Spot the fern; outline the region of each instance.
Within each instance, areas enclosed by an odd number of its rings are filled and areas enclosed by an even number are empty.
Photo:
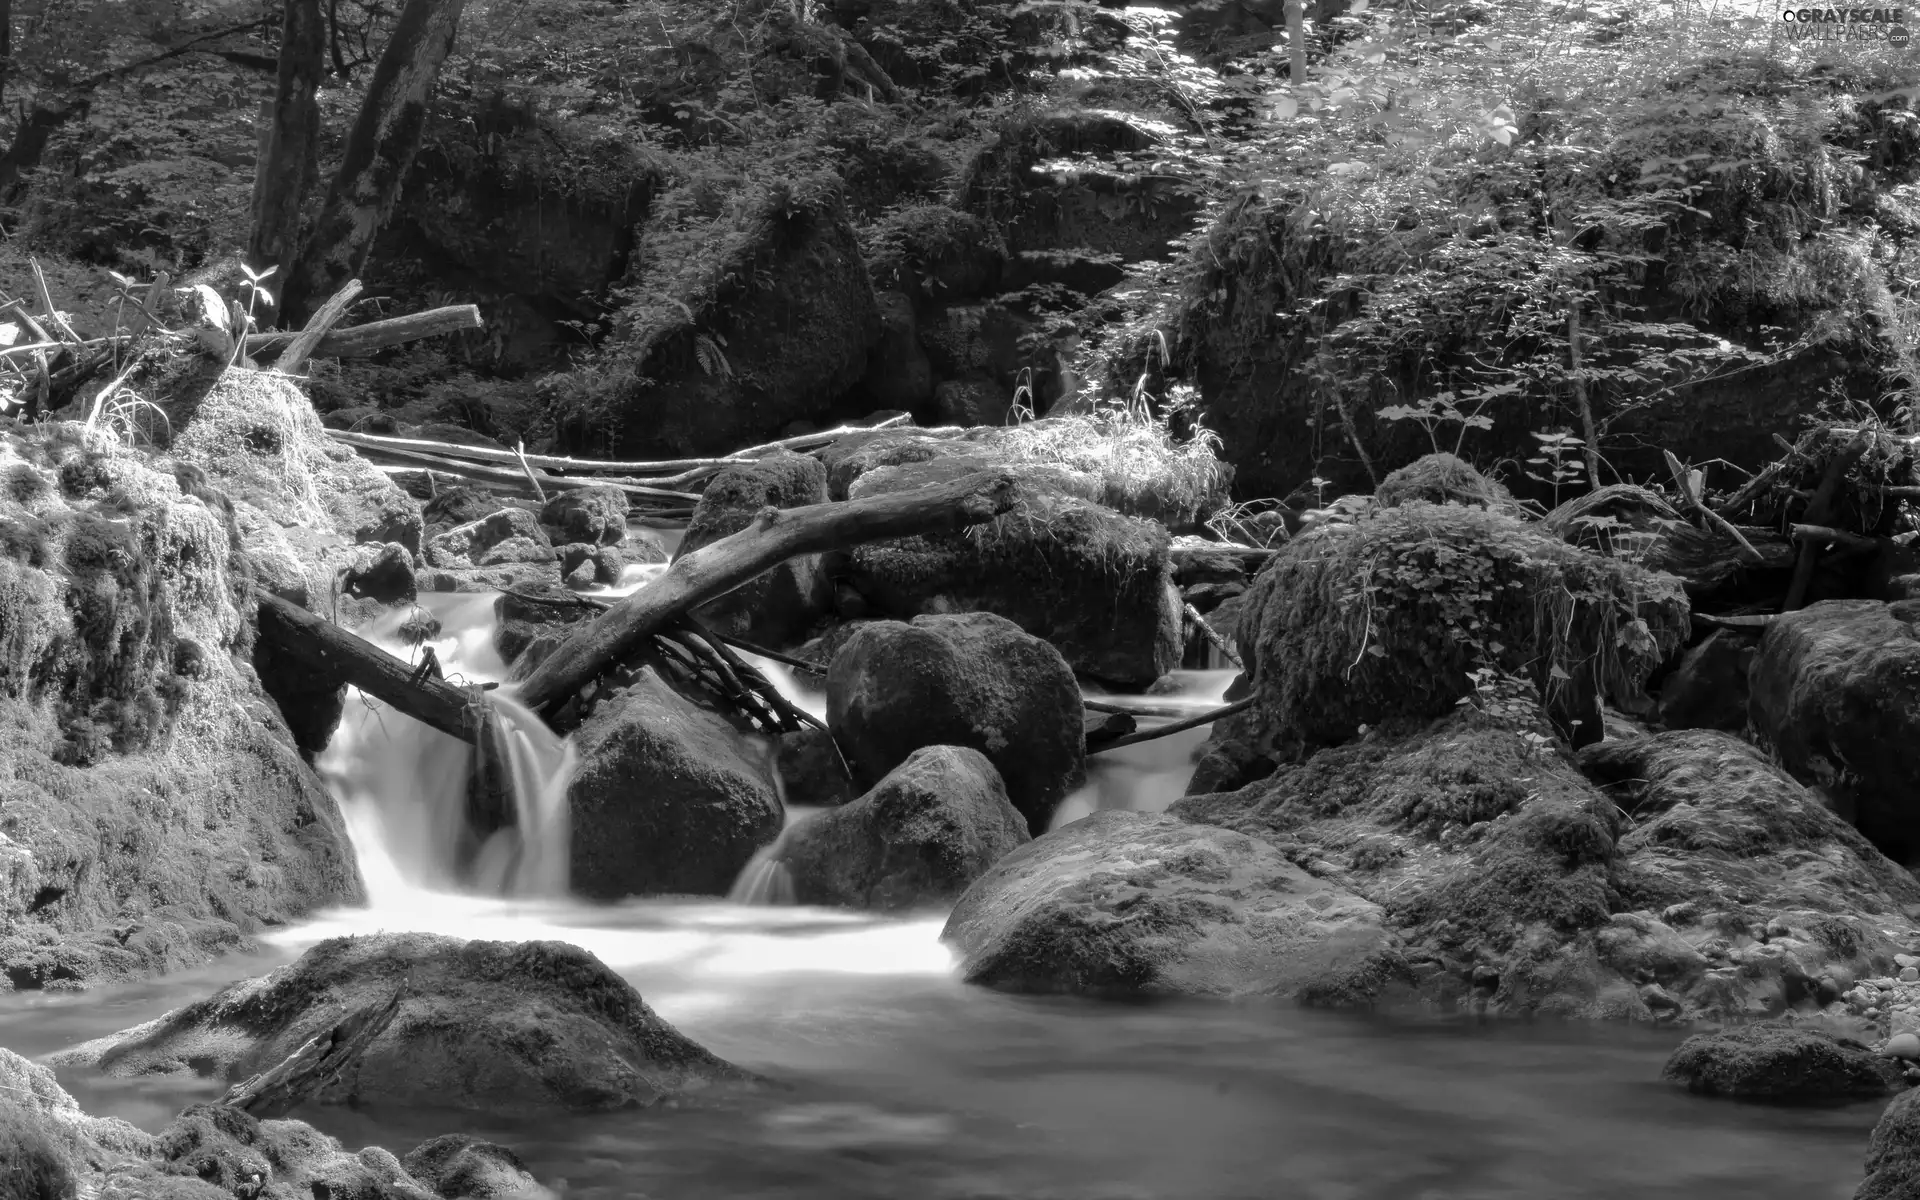
[[[729,379],[733,374],[731,366],[721,348],[726,342],[721,334],[696,333],[694,342],[697,361],[705,374]]]

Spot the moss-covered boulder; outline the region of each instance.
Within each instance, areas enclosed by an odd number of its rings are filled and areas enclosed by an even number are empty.
[[[426,559],[431,566],[447,570],[463,571],[524,563],[543,564],[555,562],[557,557],[550,538],[534,514],[523,508],[507,507],[481,519],[451,528],[432,537],[426,545]]]
[[[1181,603],[1171,578],[1170,539],[1164,527],[1064,493],[1040,470],[1021,472],[1017,507],[989,523],[966,530],[860,545],[849,553],[849,579],[879,614],[904,620],[927,613],[982,611],[1002,616],[1057,647],[1076,672],[1115,686],[1143,686],[1178,666],[1182,647]],[[950,475],[980,469],[964,458],[872,470],[849,489],[857,497],[910,489]]]
[[[1375,512],[1353,523],[1327,524],[1289,542],[1254,582],[1239,621],[1240,650],[1250,670],[1262,748],[1285,754],[1343,741],[1388,719],[1436,717],[1454,707],[1475,686],[1470,672],[1485,668],[1527,678],[1543,694],[1564,729],[1578,718],[1583,741],[1598,738],[1598,693],[1632,710],[1647,706],[1643,682],[1686,639],[1689,609],[1678,580],[1575,548],[1502,511],[1414,500]]]
[[[1402,976],[1404,969],[1377,905],[1300,868],[1263,840],[1161,816],[1104,810],[1044,836],[1008,856],[965,892],[942,933],[959,955],[964,979],[1003,991],[1109,996],[1190,995],[1230,997],[1274,996],[1327,1005],[1371,1004]]]
[[[1754,729],[1778,754],[1780,762],[1800,780],[1828,791],[1873,842],[1903,864],[1920,857],[1920,675],[1920,601],[1835,600],[1777,616],[1769,625],[1750,673],[1749,715]]]
[[[596,485],[561,491],[546,501],[539,511],[539,521],[554,544],[583,543],[596,546],[619,544],[627,534],[628,497],[625,491],[613,485]]]
[[[1920,1190],[1920,1090],[1910,1090],[1895,1097],[1882,1113],[1871,1134],[1865,1161],[1866,1177],[1854,1195],[1854,1200],[1906,1200]]]
[[[522,1116],[649,1106],[720,1083],[745,1081],[750,1077],[684,1037],[654,1013],[632,986],[583,949],[557,942],[501,943],[419,934],[383,934],[328,940],[265,977],[239,983],[146,1024],[55,1054],[54,1066],[93,1068],[115,1076],[200,1075],[235,1083],[286,1058],[309,1039],[330,1029],[349,1011],[385,1003],[396,988],[405,988],[398,1014],[358,1060],[317,1094],[316,1102],[427,1105]]]
[[[1862,1043],[1819,1030],[1753,1024],[1695,1036],[1680,1045],[1662,1070],[1663,1079],[1699,1095],[1781,1103],[1826,1103],[1879,1097],[1904,1089],[1904,1068],[1895,1060],[1878,1056]]]
[[[728,467],[709,480],[676,555],[686,555],[746,528],[763,508],[791,508],[827,502],[827,470],[817,458],[784,452]],[[782,647],[799,638],[827,612],[832,602],[832,584],[819,554],[794,557],[730,593],[699,608],[698,615],[717,630],[767,646]]]
[[[253,646],[251,569],[232,514],[203,471],[178,472],[69,424],[0,435],[0,763],[0,859],[0,966],[14,988],[70,987],[205,961],[260,929],[357,896],[359,884],[339,814],[246,662]]]
[[[1453,454],[1433,453],[1389,473],[1381,482],[1375,493],[1376,500],[1382,507],[1394,507],[1415,501],[1433,504],[1457,504],[1516,514],[1520,510],[1508,490]]]
[[[1001,617],[983,612],[919,617],[910,623],[879,621],[862,624],[833,655],[827,677],[828,723],[859,787],[872,789],[922,747],[966,747],[984,754],[997,771],[1012,802],[1035,835],[1045,832],[1060,801],[1084,780],[1083,708],[1073,674],[1057,650]]]
[[[781,840],[777,861],[786,864],[798,903],[892,910],[950,906],[971,883],[1002,858],[1029,840],[1026,819],[1012,806],[995,766],[977,750],[935,745],[917,750],[863,796],[794,827]]]
[[[580,894],[597,900],[659,894],[725,895],[757,851],[776,840],[785,818],[772,773],[772,753],[719,715],[680,695],[649,666],[631,684],[598,704],[574,736],[581,760],[568,791],[572,816],[571,887]]]

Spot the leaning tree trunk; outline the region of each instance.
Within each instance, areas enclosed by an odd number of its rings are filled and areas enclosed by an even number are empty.
[[[282,293],[297,253],[301,207],[317,169],[320,122],[317,94],[324,68],[325,34],[319,0],[285,0],[276,94],[265,147],[257,165],[247,257],[256,270],[278,268],[273,290]]]
[[[318,221],[288,280],[282,299],[282,319],[291,328],[303,324],[317,306],[351,279],[361,274],[375,238],[398,203],[403,178],[423,139],[429,103],[440,67],[450,53],[465,0],[408,0],[378,64]]]

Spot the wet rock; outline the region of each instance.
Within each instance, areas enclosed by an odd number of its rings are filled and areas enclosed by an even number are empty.
[[[341,591],[348,596],[370,600],[383,605],[412,602],[417,594],[413,555],[395,542],[381,545],[360,547],[341,580]]]
[[[948,746],[919,748],[862,797],[798,825],[783,838],[780,858],[789,868],[798,902],[892,911],[949,905],[994,863],[1029,840],[1025,818],[1013,808],[994,765],[976,750]]]
[[[571,543],[558,548],[561,572],[567,586],[581,590],[618,583],[627,562],[626,557],[619,545],[597,546],[585,543]]]
[[[777,764],[786,805],[797,808],[814,807],[835,807],[854,799],[857,794],[848,767],[828,730],[809,727],[781,736]]]
[[[427,535],[431,536],[459,526],[482,520],[511,505],[483,489],[469,486],[459,486],[442,490],[423,505],[422,515]]]
[[[1782,1103],[1819,1103],[1879,1097],[1904,1088],[1900,1066],[1875,1054],[1859,1042],[1811,1029],[1759,1024],[1691,1037],[1677,1049],[1662,1071],[1663,1079],[1699,1095]]]
[[[1920,601],[1886,602],[1836,599],[1777,616],[1765,632],[1751,672],[1750,717],[1755,731],[1775,750],[1782,765],[1802,782],[1821,787],[1851,810],[1862,833],[1899,862],[1920,857],[1920,811],[1912,800],[1920,791],[1920,640],[1913,623],[1920,618]]]
[[[888,621],[866,623],[834,654],[827,678],[828,722],[859,786],[871,788],[923,746],[960,746],[983,752],[999,773],[1014,807],[1026,818],[1030,832],[1043,833],[1060,800],[1084,779],[1083,711],[1073,673],[1055,649],[1002,618],[985,612],[915,618],[910,624]]]
[[[1102,995],[1280,996],[1318,1004],[1366,1004],[1381,995],[1404,971],[1379,907],[1334,884],[1312,877],[1264,841],[1163,816],[1104,810],[1038,839],[1002,860],[965,893],[942,935],[960,953],[963,978],[1001,990]]]
[[[764,507],[789,508],[827,502],[826,469],[810,456],[782,452],[745,464],[731,465],[710,479],[675,557],[686,555],[747,527]],[[820,555],[802,555],[788,560],[732,592],[699,608],[699,616],[717,631],[776,648],[790,644],[831,609],[833,589]]]
[[[773,842],[783,827],[783,810],[775,789],[768,752],[720,716],[679,695],[648,667],[631,686],[599,705],[574,736],[581,763],[568,792],[573,816],[571,878],[573,890],[595,900],[668,893],[724,895],[758,849]]]
[[[613,485],[597,485],[560,492],[547,501],[539,513],[539,524],[545,529],[554,544],[585,543],[596,545],[614,545],[622,541],[627,533],[628,498],[625,491]]]
[[[1055,489],[1042,470],[1023,470],[1016,509],[974,529],[860,545],[849,553],[849,578],[881,614],[901,619],[939,612],[982,611],[997,613],[1054,645],[1078,673],[1115,686],[1143,686],[1178,666],[1182,648],[1181,603],[1172,583],[1168,532],[1156,522],[1130,517]],[[876,495],[922,486],[965,469],[965,459],[871,470],[849,490],[852,496]]]
[[[549,584],[527,584],[504,593],[494,603],[496,622],[493,637],[494,645],[504,661],[514,667],[527,648],[544,635],[563,637],[572,626],[595,616],[598,610],[585,603],[568,588]]]
[[[429,539],[426,549],[427,562],[433,567],[452,570],[498,567],[523,563],[544,565],[556,561],[555,551],[543,527],[532,513],[520,508],[506,508],[480,520],[456,527]]]
[[[295,1120],[261,1121],[237,1109],[214,1104],[196,1104],[186,1109],[155,1138],[157,1164],[163,1172],[213,1185],[215,1195],[256,1195],[274,1200],[303,1200],[310,1196],[347,1196],[362,1200],[437,1200],[437,1193],[407,1173],[390,1152],[375,1146],[349,1153],[339,1141]],[[159,1181],[140,1181],[149,1187]]]
[[[1920,1090],[1909,1090],[1894,1098],[1881,1115],[1871,1134],[1865,1162],[1866,1177],[1854,1195],[1854,1200],[1908,1200],[1920,1190]]]
[[[846,500],[853,482],[876,468],[925,462],[964,452],[966,447],[950,434],[937,434],[908,428],[856,433],[841,438],[819,452],[818,458],[827,469],[829,497],[835,500]]]
[[[1717,630],[1687,652],[1662,684],[1659,697],[1659,720],[1670,729],[1707,729],[1738,733],[1746,728],[1748,717],[1748,673],[1757,651],[1755,640],[1728,630]]]
[[[518,1116],[650,1106],[699,1089],[749,1077],[682,1036],[653,1012],[633,987],[584,950],[559,942],[489,943],[426,934],[381,934],[324,941],[287,966],[137,1027],[53,1055],[54,1066],[95,1068],[115,1077],[206,1074],[231,1084],[281,1061],[312,1037],[331,1029],[347,1011],[382,1003],[404,982],[406,992],[395,1020],[340,1077],[317,1093],[316,1102],[427,1105]]]
[[[402,1159],[402,1167],[441,1196],[470,1200],[548,1200],[553,1194],[537,1182],[517,1155],[507,1148],[466,1135],[449,1134],[425,1142]]]

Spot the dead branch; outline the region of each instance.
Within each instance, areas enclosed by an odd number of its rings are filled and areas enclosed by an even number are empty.
[[[230,1088],[220,1103],[263,1119],[282,1117],[326,1087],[357,1061],[396,1017],[407,989],[402,983],[384,1002],[366,1005],[350,1014],[326,1032],[312,1037],[281,1063]]]
[[[645,638],[681,619],[702,604],[731,591],[789,558],[874,541],[976,525],[1010,510],[1014,503],[1014,480],[1004,472],[985,472],[949,482],[902,492],[784,510],[764,508],[747,528],[676,559],[669,570],[591,621],[582,624],[525,680],[519,696],[533,710],[545,712],[557,708],[604,668],[634,650]]]
[[[388,347],[430,337],[479,329],[485,325],[475,305],[457,305],[335,330],[322,338],[309,354],[309,358],[337,358],[363,356]],[[300,335],[291,332],[281,331],[250,335],[245,341],[248,357],[259,359],[288,347]]]
[[[351,279],[318,310],[300,333],[296,335],[274,364],[275,369],[286,374],[297,374],[323,339],[346,314],[351,305],[365,288],[360,279]]]
[[[537,494],[540,487],[556,490],[575,490],[589,487],[611,485],[636,495],[682,501],[699,502],[699,494],[656,487],[652,482],[619,477],[571,477],[542,475],[536,476],[516,469],[498,468],[446,458],[417,451],[381,448],[363,450],[367,457],[395,459],[406,465],[423,466],[463,478],[495,485],[507,490]]]
[[[1104,752],[1161,738],[1210,724],[1245,710],[1253,704],[1255,697],[1249,696],[1231,704],[1179,721],[1155,728],[1120,737],[1104,743],[1097,748],[1089,747],[1088,753]]]
[[[1790,536],[1797,541],[1825,546],[1839,546],[1852,550],[1869,551],[1878,549],[1882,543],[1879,539],[1829,527],[1805,524],[1794,524],[1790,526]]]
[[[1236,652],[1191,603],[1183,603],[1184,611],[1187,617],[1207,639],[1215,647],[1237,668],[1244,668],[1244,664]]]

